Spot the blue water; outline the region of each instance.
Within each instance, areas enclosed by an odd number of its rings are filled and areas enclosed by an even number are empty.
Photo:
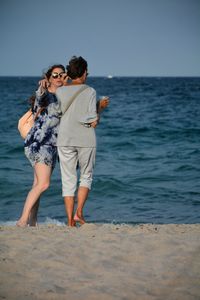
[[[200,217],[200,78],[139,78],[129,77],[107,79],[109,78],[88,78],[88,83],[97,90],[98,95],[110,95],[110,105],[102,115],[100,124],[97,131],[98,148],[93,187],[85,207],[85,217],[89,222],[128,223],[200,223]],[[32,183],[32,169],[23,152],[23,142],[17,130],[17,124],[19,117],[28,109],[27,99],[36,89],[39,78],[33,77],[0,77],[0,84],[0,146],[0,183],[1,199],[0,222],[15,222],[21,213],[26,195]],[[58,164],[53,174],[50,189],[43,195],[39,212],[39,223],[51,221],[64,223],[66,219],[65,211],[61,191],[61,185],[59,165]]]

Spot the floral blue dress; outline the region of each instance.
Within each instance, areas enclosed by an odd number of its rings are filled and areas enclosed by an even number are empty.
[[[34,116],[40,108],[46,106],[39,115],[35,121],[34,125],[31,129],[26,138],[24,142],[25,150],[25,154],[33,167],[37,163],[42,163],[47,165],[54,169],[56,163],[57,157],[57,149],[56,144],[61,114],[60,106],[54,93],[47,92],[49,91],[44,92],[39,88],[36,92],[36,97],[34,106],[33,111]]]

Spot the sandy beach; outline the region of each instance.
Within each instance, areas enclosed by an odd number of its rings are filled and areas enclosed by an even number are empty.
[[[48,225],[40,225],[36,228],[19,228],[12,226],[0,226],[0,260],[1,264],[0,271],[0,299],[17,299],[22,300],[26,299],[57,300],[77,300],[81,299],[88,300],[129,300],[172,299],[181,300],[200,299],[200,224],[176,225],[152,225],[148,224],[132,226],[128,225],[96,224],[86,224],[79,228],[69,228],[64,226]]]

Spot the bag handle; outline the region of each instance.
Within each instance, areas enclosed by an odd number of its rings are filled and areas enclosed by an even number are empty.
[[[37,112],[34,117],[33,120],[34,118],[34,122],[36,120],[39,115],[46,107],[41,107]]]
[[[86,85],[85,85],[82,87],[71,97],[67,107],[64,111],[63,114],[63,116],[73,102],[76,97],[83,91],[89,87]]]

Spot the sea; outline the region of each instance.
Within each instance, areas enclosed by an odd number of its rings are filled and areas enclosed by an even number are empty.
[[[200,78],[185,77],[89,77],[87,83],[96,89],[98,98],[106,95],[110,97],[110,105],[102,112],[100,122],[96,130],[97,138],[97,155],[92,188],[84,209],[85,218],[90,223],[132,224],[151,223],[155,224],[184,223],[200,223]],[[23,142],[17,128],[18,120],[29,107],[28,99],[38,87],[39,77],[0,77],[0,197],[1,201],[0,210],[0,224],[14,225],[21,214],[26,196],[32,184],[33,172],[29,162],[24,155]],[[53,172],[50,189],[42,195],[38,218],[39,224],[47,224],[52,223],[58,225],[66,224],[66,215],[61,190],[61,180],[59,162]]]

